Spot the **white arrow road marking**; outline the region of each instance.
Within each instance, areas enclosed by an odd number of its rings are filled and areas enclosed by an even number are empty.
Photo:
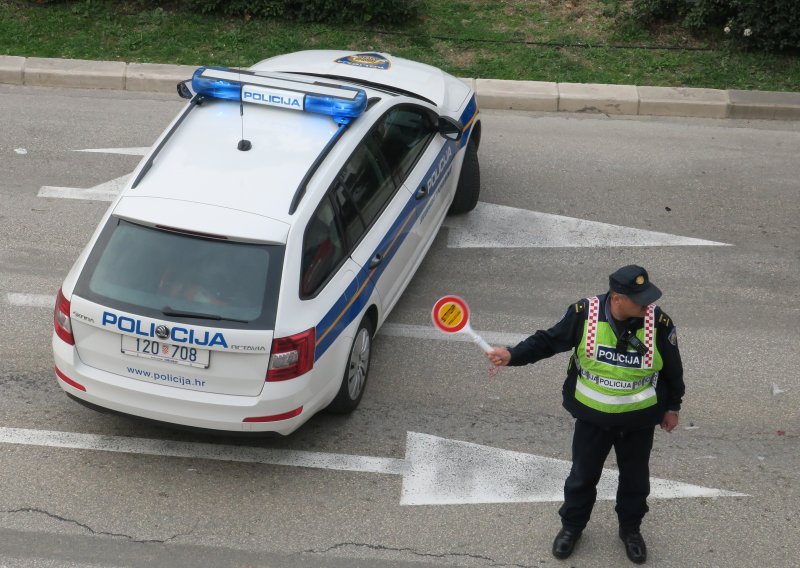
[[[131,175],[130,173],[90,188],[81,188],[50,186],[42,186],[36,196],[40,197],[60,198],[102,201],[113,201],[119,194],[129,179]]]
[[[521,209],[500,205],[479,202],[476,208],[467,215],[445,218],[443,225],[449,228],[448,247],[454,248],[591,247],[688,246],[730,246],[728,244],[597,222]]]
[[[449,227],[448,248],[517,248],[670,246],[730,246],[728,244],[568,217],[544,213],[500,205],[479,202],[474,210],[468,215],[444,218],[443,226]],[[113,201],[130,178],[130,174],[91,188],[79,188],[43,186],[37,196],[90,200]],[[76,150],[83,152],[145,155],[149,149],[145,147],[129,148],[111,148]]]
[[[401,504],[410,505],[482,503],[542,502],[562,501],[564,482],[571,468],[571,462],[415,433],[408,433],[406,453],[407,470],[404,475]],[[698,486],[670,480],[651,478],[651,498],[748,496],[744,494]],[[619,472],[605,468],[597,489],[597,499],[615,500]]]
[[[131,174],[122,176],[90,188],[81,188],[50,186],[42,186],[37,195],[41,197],[76,199],[104,201],[113,201],[130,178]],[[80,152],[143,156],[149,151],[151,147],[128,147],[126,148],[107,148],[74,150]]]
[[[7,293],[6,296],[7,303],[11,305],[53,309],[55,305],[55,296],[49,295],[14,293]]]
[[[211,444],[12,428],[0,428],[0,443],[79,449],[162,456],[266,464],[397,475],[403,475],[402,505],[561,501],[561,490],[570,466],[570,462],[409,432],[405,459],[386,458],[315,452]],[[659,479],[651,479],[653,498],[745,496],[747,495]],[[604,469],[604,476],[598,489],[598,499],[614,499],[614,471]]]

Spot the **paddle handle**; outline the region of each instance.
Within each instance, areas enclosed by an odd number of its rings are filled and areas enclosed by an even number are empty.
[[[489,353],[492,349],[490,345],[479,335],[469,328],[463,330],[472,338],[473,342],[481,348],[485,353]]]

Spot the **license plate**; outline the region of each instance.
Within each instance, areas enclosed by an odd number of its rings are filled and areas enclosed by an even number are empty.
[[[180,346],[153,340],[122,335],[121,351],[125,354],[193,367],[205,368],[209,367],[209,351],[188,346]]]

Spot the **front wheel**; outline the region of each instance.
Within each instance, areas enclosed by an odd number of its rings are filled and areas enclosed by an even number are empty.
[[[478,159],[478,152],[477,145],[473,138],[470,138],[467,143],[465,153],[457,186],[453,201],[448,211],[448,215],[452,215],[463,214],[472,211],[476,206],[479,198],[480,190],[480,171]]]
[[[364,393],[370,365],[372,340],[374,332],[374,326],[369,318],[365,317],[360,324],[353,341],[341,385],[338,393],[328,408],[331,412],[343,414],[351,412],[357,408]]]

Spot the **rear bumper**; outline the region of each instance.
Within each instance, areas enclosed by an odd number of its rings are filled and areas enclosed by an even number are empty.
[[[284,435],[290,434],[330,402],[338,389],[339,379],[321,378],[322,370],[318,365],[308,373],[295,379],[267,384],[258,396],[240,396],[200,392],[179,387],[151,383],[103,371],[86,365],[81,362],[74,347],[65,343],[53,333],[52,344],[56,368],[64,378],[58,376],[58,382],[62,389],[74,398],[116,412],[168,423],[203,429],[233,432],[274,432]],[[296,416],[280,420],[260,422],[243,422],[247,418],[282,415],[301,407],[302,411]]]

